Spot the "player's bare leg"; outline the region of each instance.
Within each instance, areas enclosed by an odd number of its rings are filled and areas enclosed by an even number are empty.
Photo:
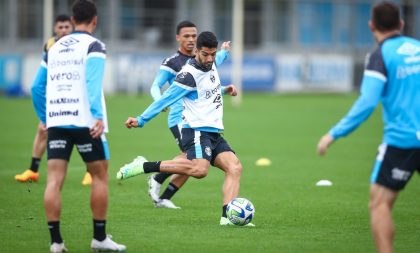
[[[223,204],[226,205],[234,198],[238,196],[240,187],[240,179],[242,172],[242,165],[237,157],[234,153],[229,151],[230,152],[223,152],[217,155],[214,163],[216,167],[222,169],[225,173],[225,178],[222,190],[223,192]]]
[[[123,166],[117,173],[117,179],[121,180],[125,179],[142,174],[147,173],[161,172],[165,172],[173,174],[181,174],[191,176],[199,179],[207,176],[208,170],[210,166],[210,162],[202,158],[190,160],[183,158],[178,159],[174,160],[169,160],[157,162],[149,162],[143,157],[139,156],[130,163]]]
[[[92,178],[91,193],[90,201],[91,203],[91,208],[94,220],[105,220],[107,211],[108,203],[108,171],[107,173],[108,165],[108,161],[104,160],[100,160],[102,161],[98,161],[87,163],[88,171]]]
[[[372,184],[370,191],[370,200],[369,205],[371,217],[371,224],[372,232],[378,252],[383,253],[393,253],[393,248],[392,243],[394,235],[394,227],[392,219],[392,213],[391,213],[393,205],[398,195],[398,192],[395,192],[389,189],[377,184]]]

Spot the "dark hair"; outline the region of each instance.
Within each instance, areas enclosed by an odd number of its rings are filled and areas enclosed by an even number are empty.
[[[65,14],[60,14],[56,16],[54,23],[61,22],[65,22],[67,21],[71,22],[70,16],[69,16]]]
[[[385,1],[375,4],[372,10],[372,21],[377,30],[384,32],[389,31],[396,30],[400,29],[400,10],[399,6],[391,2]]]
[[[176,30],[176,34],[179,35],[181,29],[183,28],[190,27],[195,27],[196,29],[196,25],[190,21],[186,20],[181,22],[177,25]]]
[[[200,33],[197,39],[196,47],[197,49],[201,49],[202,47],[213,48],[217,48],[218,46],[218,42],[216,37],[214,33],[207,31]]]
[[[80,24],[82,23],[89,24],[92,20],[97,14],[96,4],[91,1],[87,0],[76,0],[73,4],[72,8],[73,14],[73,18],[75,22],[75,23]]]

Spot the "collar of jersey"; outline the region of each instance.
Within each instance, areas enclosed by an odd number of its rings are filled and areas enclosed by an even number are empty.
[[[90,35],[92,34],[86,31],[74,31],[70,34],[86,34]]]

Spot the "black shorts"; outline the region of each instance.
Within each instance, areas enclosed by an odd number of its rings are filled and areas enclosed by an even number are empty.
[[[408,182],[415,171],[420,172],[420,148],[414,149],[403,149],[390,146],[383,144],[379,146],[378,153],[371,177],[371,183],[376,183],[383,186],[395,191],[399,191],[403,189]]]
[[[53,127],[48,129],[48,134],[47,149],[48,159],[60,159],[69,161],[72,151],[74,145],[76,145],[78,151],[82,158],[84,162],[91,162],[101,160],[109,160],[109,153],[108,144],[105,138],[104,134],[99,138],[92,138],[89,132],[89,128],[65,128]]]
[[[187,159],[192,160],[192,159],[203,158],[209,161],[214,166],[214,161],[218,154],[228,151],[234,152],[229,145],[221,135],[220,133],[216,133],[201,131],[197,131],[193,129],[189,128],[183,128],[182,131],[182,140],[181,138],[182,145],[185,149],[187,155]]]
[[[172,127],[171,126],[170,130],[173,135],[178,146],[182,152],[186,152],[185,151],[182,145],[181,138],[181,134],[179,125],[176,125]]]

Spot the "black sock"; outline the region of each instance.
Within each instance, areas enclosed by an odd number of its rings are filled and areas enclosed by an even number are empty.
[[[106,232],[105,234],[106,228],[106,221],[104,220],[97,220],[93,219],[93,223],[94,239],[99,240],[97,241],[102,241],[106,239]]]
[[[173,174],[169,173],[162,172],[157,174],[156,174],[153,176],[154,180],[161,184],[163,184],[163,183],[166,179],[172,175]]]
[[[169,183],[167,187],[161,196],[160,199],[168,199],[168,200],[172,198],[173,196],[179,189],[177,186],[171,183]]]
[[[228,205],[223,205],[222,210],[222,217],[226,217],[227,218],[226,210],[227,206]]]
[[[160,167],[161,161],[157,161],[159,162],[146,162],[143,164],[143,168],[145,173],[158,172],[160,172]]]
[[[51,238],[51,243],[62,243],[63,241],[60,232],[60,222],[58,221],[50,221],[49,223],[48,221],[48,226]]]
[[[30,170],[36,173],[37,172],[38,172],[41,159],[39,158],[32,157],[31,163]]]

